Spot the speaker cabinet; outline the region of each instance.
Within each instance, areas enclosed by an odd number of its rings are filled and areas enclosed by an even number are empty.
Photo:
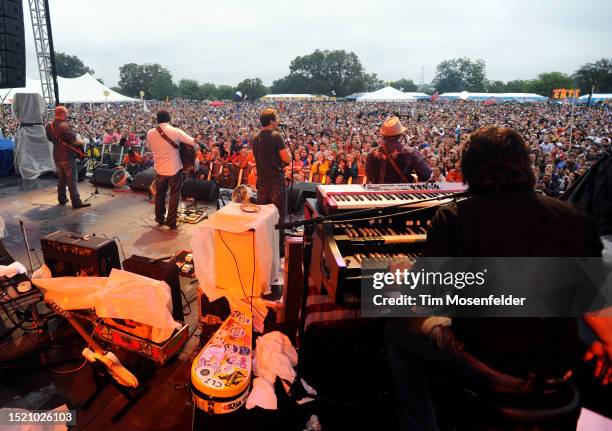
[[[25,57],[25,42],[22,0],[0,0],[0,88],[21,88],[26,86],[25,71],[26,60]]]

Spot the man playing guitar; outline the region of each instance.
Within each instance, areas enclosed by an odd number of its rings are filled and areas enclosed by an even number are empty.
[[[92,206],[90,203],[81,202],[77,187],[78,173],[75,159],[85,157],[82,148],[84,141],[78,138],[71,126],[67,123],[68,115],[68,111],[66,107],[58,105],[55,109],[55,117],[54,121],[47,124],[46,129],[47,139],[53,143],[53,157],[56,165],[58,178],[57,188],[59,205],[64,205],[67,203],[66,190],[66,185],[68,188],[71,202],[74,209]]]

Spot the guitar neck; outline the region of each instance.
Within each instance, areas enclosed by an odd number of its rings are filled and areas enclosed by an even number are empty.
[[[53,301],[49,299],[44,299],[51,307],[55,312],[65,318],[96,353],[100,354],[104,354],[104,350],[91,336],[83,327],[72,315],[73,314],[61,308],[58,304]]]

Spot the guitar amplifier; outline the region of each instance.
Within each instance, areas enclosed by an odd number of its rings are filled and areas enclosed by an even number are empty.
[[[158,280],[166,282],[171,289],[172,307],[172,314],[175,321],[184,322],[184,318],[178,267],[174,264],[141,256],[134,255],[123,262],[124,270]]]
[[[97,276],[104,277],[108,276],[113,268],[121,269],[117,243],[111,239],[86,235],[84,236],[64,231],[57,231],[41,238],[41,245],[45,263],[51,271],[53,277],[70,276]]]

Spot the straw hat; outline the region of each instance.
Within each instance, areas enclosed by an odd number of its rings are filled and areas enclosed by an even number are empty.
[[[386,120],[383,124],[380,131],[382,136],[389,137],[397,136],[403,134],[407,129],[403,127],[398,117],[393,116]]]

